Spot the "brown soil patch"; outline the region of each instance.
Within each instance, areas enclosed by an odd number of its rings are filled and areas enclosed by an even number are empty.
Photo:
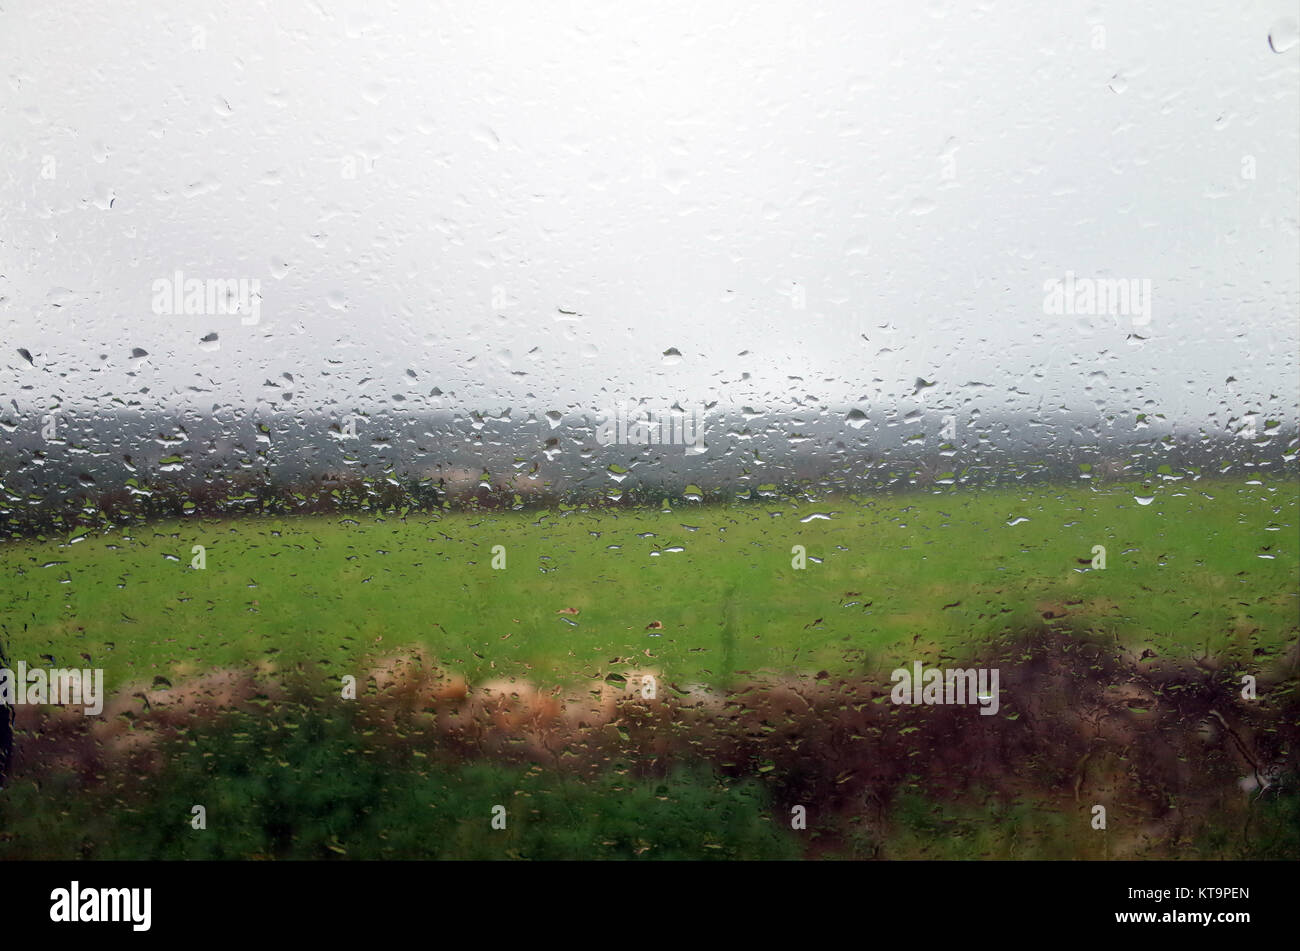
[[[1300,702],[1293,655],[1273,670],[1254,671],[1260,699],[1243,699],[1238,671],[1124,653],[1112,646],[1047,628],[994,644],[980,660],[942,664],[1000,670],[1000,709],[995,716],[980,716],[980,706],[910,706],[891,703],[888,673],[867,679],[757,677],[727,694],[664,682],[658,670],[644,669],[574,689],[546,688],[518,679],[472,685],[417,650],[376,663],[351,702],[335,693],[306,698],[310,705],[356,704],[357,723],[377,745],[416,750],[454,762],[486,757],[585,775],[619,764],[640,776],[663,775],[677,765],[707,762],[728,776],[756,776],[767,784],[780,810],[797,803],[884,830],[900,792],[918,789],[929,799],[977,808],[1030,801],[1085,818],[1096,803],[1123,819],[1128,836],[1116,836],[1110,857],[1141,854],[1192,835],[1207,816],[1237,809],[1248,796],[1293,794],[1300,767]],[[218,670],[166,689],[140,685],[111,698],[101,718],[85,718],[73,711],[18,709],[12,781],[64,769],[92,779],[114,769],[149,773],[161,767],[161,741],[228,711],[256,714],[289,698],[305,702],[282,681],[233,670]]]

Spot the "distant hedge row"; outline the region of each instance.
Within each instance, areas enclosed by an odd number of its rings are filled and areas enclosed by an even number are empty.
[[[194,485],[131,478],[124,486],[101,490],[91,486],[25,497],[0,486],[0,538],[46,537],[88,528],[102,528],[175,518],[256,515],[262,516],[353,513],[398,514],[467,510],[493,511],[566,505],[611,506],[658,504],[667,496],[665,486],[637,486],[615,492],[604,490],[562,492],[545,487],[520,489],[488,482],[448,487],[442,479],[385,476],[370,478],[333,474],[291,484],[245,472],[226,480],[215,479]],[[716,501],[722,497],[717,492],[698,495],[701,500]]]

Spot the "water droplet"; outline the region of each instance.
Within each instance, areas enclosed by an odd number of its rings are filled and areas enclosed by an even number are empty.
[[[1270,30],[1268,40],[1270,48],[1276,53],[1283,53],[1295,47],[1300,36],[1300,23],[1294,18],[1286,17],[1277,21]]]

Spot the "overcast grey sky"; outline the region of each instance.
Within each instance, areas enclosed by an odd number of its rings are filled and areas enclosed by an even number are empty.
[[[939,382],[921,397],[950,404],[969,396],[988,408],[1165,412],[1178,422],[1213,422],[1256,409],[1295,417],[1300,338],[1300,59],[1294,2],[1164,4],[1164,13],[1131,2],[611,3],[236,2],[215,4],[17,0],[0,10],[0,308],[0,395],[26,412],[51,405],[251,406],[273,399],[283,407],[384,406],[401,393],[407,407],[584,411],[629,398],[775,406],[912,402],[916,377]],[[1067,275],[1151,281],[1151,319],[1044,314],[1044,282]],[[243,278],[261,281],[260,317],[154,314],[152,283],[180,271],[198,279]]]

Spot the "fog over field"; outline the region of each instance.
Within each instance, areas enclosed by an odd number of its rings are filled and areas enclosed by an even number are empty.
[[[22,415],[128,406],[209,413],[271,405],[310,413],[400,411],[582,415],[628,400],[808,413],[888,406],[905,415],[922,379],[926,406],[1054,420],[1060,410],[1122,420],[1158,413],[1174,424],[1222,429],[1251,412],[1296,419],[1294,356],[1300,346],[1298,73],[1292,4],[1276,0],[1183,13],[1092,2],[949,5],[740,3],[424,5],[230,3],[217,12],[168,9],[140,0],[103,9],[57,0],[8,10],[0,46],[9,70],[0,93],[0,317],[5,329],[0,384],[6,410]],[[231,314],[158,312],[158,281],[256,281],[256,323]],[[1072,279],[1147,282],[1144,306],[1049,313],[1050,283]]]

